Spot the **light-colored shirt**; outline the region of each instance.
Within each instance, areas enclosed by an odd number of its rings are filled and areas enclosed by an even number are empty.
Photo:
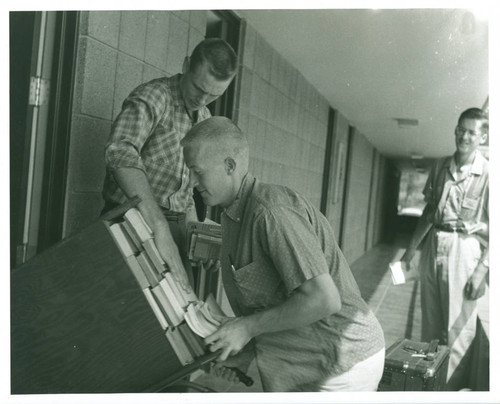
[[[292,391],[301,390],[301,386],[320,382],[329,376],[343,373],[354,365],[384,348],[384,337],[379,323],[362,298],[350,269],[334,238],[333,231],[326,218],[303,197],[286,187],[261,183],[248,173],[244,180],[237,199],[222,215],[222,246],[221,261],[224,286],[235,315],[247,315],[264,310],[284,302],[293,291],[307,280],[328,272],[339,290],[342,306],[339,312],[309,325],[295,329],[258,335],[254,341],[256,361],[265,391]]]
[[[122,167],[132,167],[142,170],[146,175],[157,203],[164,208],[183,213],[194,204],[192,197],[192,189],[188,187],[189,181],[189,170],[185,164],[180,145],[180,141],[194,124],[210,117],[210,111],[204,107],[197,111],[197,118],[192,120],[186,110],[182,96],[180,85],[181,74],[167,78],[159,78],[138,86],[124,101],[121,112],[113,124],[110,137],[105,149],[105,159],[107,171],[103,189],[103,199],[117,203],[122,203],[128,200],[112,176],[113,170]]]
[[[459,176],[454,156],[450,156],[437,160],[432,167],[423,191],[426,202],[434,208],[430,220],[436,225],[446,224],[455,225],[459,222],[463,224],[468,232],[478,228],[488,228],[489,218],[489,163],[480,152],[476,152],[473,162],[463,174]]]

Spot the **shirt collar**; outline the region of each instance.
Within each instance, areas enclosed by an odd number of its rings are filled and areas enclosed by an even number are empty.
[[[253,189],[256,180],[254,176],[248,173],[244,176],[241,186],[235,199],[230,206],[225,209],[225,213],[227,217],[236,222],[240,222],[244,212],[247,200]]]
[[[470,174],[480,175],[483,173],[484,163],[486,159],[485,158],[479,151],[475,151],[475,153],[473,161],[471,164],[470,170]],[[454,156],[453,154],[448,160],[445,164],[445,166],[449,167],[451,172],[454,172],[457,168]]]
[[[484,163],[486,159],[482,154],[481,152],[477,151],[476,150],[476,154],[470,170],[471,174],[480,175],[483,173],[484,167]]]

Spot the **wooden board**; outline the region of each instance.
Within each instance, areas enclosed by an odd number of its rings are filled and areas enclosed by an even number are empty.
[[[109,234],[105,223],[99,221],[77,234],[63,241],[11,272],[11,382],[12,394],[135,392],[148,391],[150,387],[159,383],[181,367],[148,303]]]

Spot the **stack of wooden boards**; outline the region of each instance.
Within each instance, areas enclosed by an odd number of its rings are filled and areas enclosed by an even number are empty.
[[[114,239],[158,321],[181,364],[185,365],[190,363],[207,352],[203,339],[217,330],[221,320],[225,316],[212,294],[208,296],[205,301],[201,301],[190,286],[183,286],[176,280],[161,256],[156,246],[153,233],[141,215],[138,209],[132,208],[124,213],[123,217],[110,224],[109,229]],[[189,258],[206,259],[207,247],[213,254],[213,249],[206,243],[196,251],[196,239],[199,233],[196,229],[208,227],[201,224],[191,226],[191,236],[197,235],[191,245],[194,252],[199,252]],[[216,237],[214,237],[210,245],[217,245]]]

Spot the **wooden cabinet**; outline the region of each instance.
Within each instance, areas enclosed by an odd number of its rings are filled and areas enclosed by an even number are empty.
[[[150,390],[182,368],[165,335],[109,232],[107,221],[100,220],[79,233],[59,243],[11,272],[11,394],[141,392]]]

